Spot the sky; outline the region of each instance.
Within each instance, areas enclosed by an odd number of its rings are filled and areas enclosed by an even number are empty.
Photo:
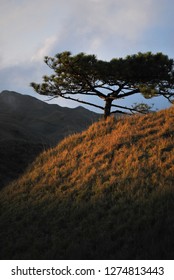
[[[49,73],[49,69],[44,62],[44,55],[53,56],[59,52],[70,51],[74,54],[81,52],[89,54],[94,54],[100,59],[109,60],[115,57],[123,57],[140,52],[162,52],[172,58],[174,58],[174,26],[173,22],[174,0],[75,0],[0,0],[0,92],[3,90],[10,90],[19,92],[23,94],[29,94],[34,96],[40,98],[39,94],[34,93],[33,89],[29,86],[30,82],[42,82],[42,76]],[[155,100],[155,105],[159,108],[163,108],[168,106],[167,100],[160,98]],[[56,99],[57,104],[64,106],[77,106],[77,104],[58,99]],[[137,102],[137,97],[133,98],[130,102]],[[138,97],[138,100],[144,102],[142,98]]]

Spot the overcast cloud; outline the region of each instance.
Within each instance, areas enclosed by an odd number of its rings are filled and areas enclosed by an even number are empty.
[[[174,41],[173,36],[174,32],[173,17],[174,4],[173,0],[84,0],[29,0],[0,0],[1,7],[0,14],[0,90],[7,89],[18,91],[22,93],[31,93],[32,89],[28,86],[31,81],[41,81],[41,77],[48,71],[43,62],[44,55],[53,55],[61,51],[69,50],[73,53],[83,52],[96,54],[99,58],[108,60],[109,59],[135,53],[139,51],[150,51],[154,52],[161,51],[171,57],[174,57]]]

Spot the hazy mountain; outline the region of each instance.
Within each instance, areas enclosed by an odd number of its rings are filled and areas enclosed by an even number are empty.
[[[0,187],[7,183],[21,174],[28,164],[32,162],[36,155],[41,151],[58,143],[61,139],[70,134],[84,130],[93,122],[99,119],[100,115],[92,112],[82,107],[78,107],[74,109],[64,108],[57,105],[50,105],[35,98],[30,96],[20,94],[15,92],[3,91],[0,95],[0,182],[1,186]]]
[[[0,191],[0,222],[1,226],[0,237],[2,241],[0,248],[0,255],[2,259],[116,259],[174,259],[174,183],[173,179],[174,169],[174,106],[167,110],[142,116],[135,116],[117,121],[113,118],[95,123],[87,130],[81,133],[67,137],[55,147],[41,154],[20,179]]]
[[[79,132],[88,127],[90,124],[98,119],[100,115],[92,112],[82,107],[78,107],[74,109],[66,108],[61,107],[57,105],[50,105],[33,97],[13,92],[3,91],[0,95],[0,124],[1,136],[0,141],[13,139],[26,140],[37,142],[42,142],[45,144],[55,144],[61,139],[71,133],[75,132]]]

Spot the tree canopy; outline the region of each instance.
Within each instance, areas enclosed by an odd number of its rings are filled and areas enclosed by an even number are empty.
[[[110,114],[120,112],[124,113],[125,111],[130,113],[137,112],[145,113],[147,111],[147,107],[143,105],[134,107],[120,106],[116,104],[116,100],[125,98],[135,94],[140,93],[146,98],[150,98],[155,96],[162,95],[171,102],[173,101],[174,93],[174,88],[173,84],[174,80],[174,63],[173,59],[169,59],[168,56],[161,53],[152,54],[151,52],[134,54],[123,58],[113,58],[112,60],[108,61],[99,60],[95,55],[81,53],[74,55],[67,51],[55,55],[55,57],[50,57],[46,56],[44,60],[47,65],[53,70],[53,74],[49,76],[43,76],[43,83],[39,84],[33,82],[31,85],[38,94],[51,96],[52,98],[59,97],[85,104],[101,109],[104,113],[104,117],[107,118]],[[104,106],[101,106],[91,100],[93,96],[96,96],[104,101]],[[84,96],[91,96],[90,101],[85,101]]]

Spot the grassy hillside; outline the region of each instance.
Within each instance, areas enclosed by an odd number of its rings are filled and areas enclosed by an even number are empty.
[[[23,173],[26,168],[36,157],[42,151],[48,147],[53,147],[65,137],[73,133],[82,131],[88,127],[95,121],[99,119],[100,115],[90,111],[82,107],[78,107],[73,109],[57,106],[59,105],[48,104],[35,98],[30,96],[8,91],[3,91],[0,95],[0,189],[13,180],[18,178]]]
[[[41,154],[27,172],[17,181],[0,191],[0,219],[1,227],[0,238],[2,242],[0,249],[2,259],[174,259],[174,177],[174,107],[170,109],[144,116],[135,116],[117,121],[112,118],[94,124],[85,132],[70,136],[64,140],[56,147]]]

